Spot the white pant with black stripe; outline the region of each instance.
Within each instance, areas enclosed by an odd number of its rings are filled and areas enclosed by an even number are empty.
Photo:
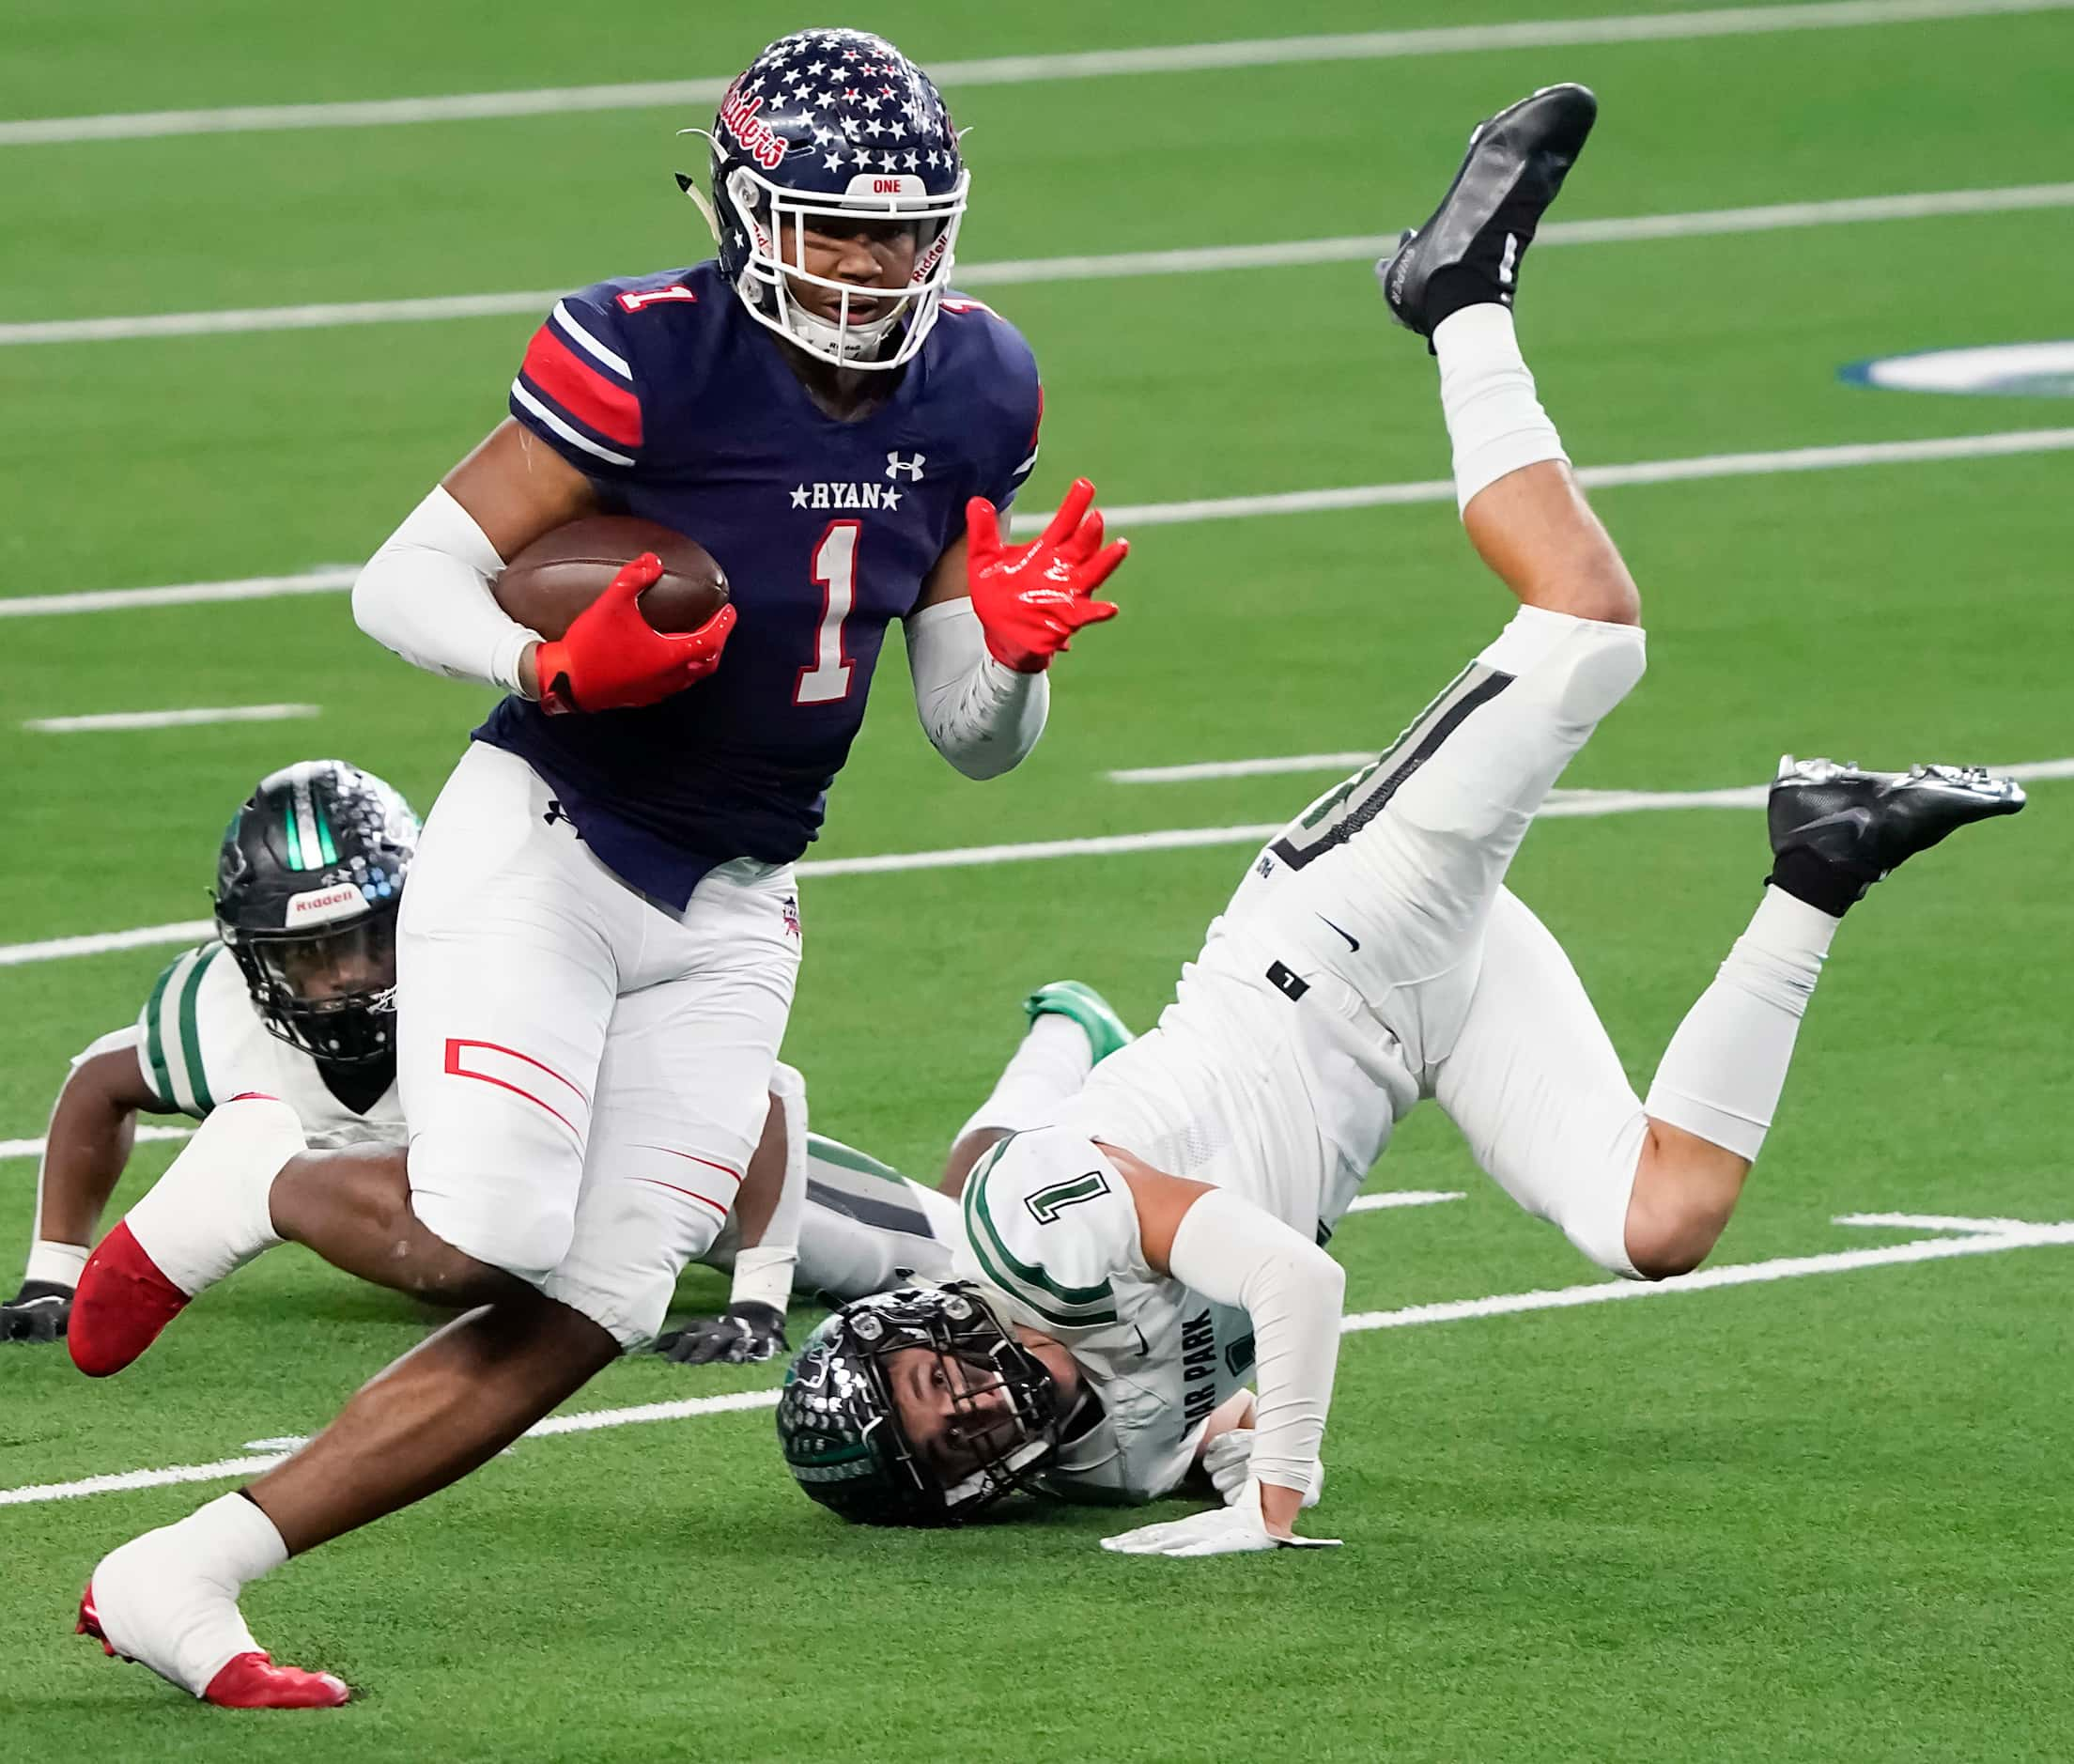
[[[1508,868],[1546,794],[1598,723],[1642,676],[1646,649],[1640,629],[1525,608],[1377,761],[1318,799],[1258,857],[1154,1031],[1104,1063],[1060,1122],[1135,1152],[1162,1168],[1234,1187],[1300,1230],[1329,1229],[1342,1214],[1399,1120],[1421,1096],[1438,1096],[1489,1172],[1526,1209],[1557,1224],[1602,1266],[1629,1273],[1622,1230],[1645,1117],[1573,969],[1534,916],[1502,888]]]
[[[959,1221],[959,1203],[951,1196],[908,1178],[848,1146],[817,1134],[808,1134],[807,1188],[800,1213],[795,1292],[843,1302],[888,1291],[916,1277],[938,1280],[949,1277]],[[738,1248],[738,1230],[732,1220],[704,1260],[730,1270]]]

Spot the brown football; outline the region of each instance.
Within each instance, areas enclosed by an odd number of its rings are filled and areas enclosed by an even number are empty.
[[[698,542],[659,524],[628,517],[598,516],[576,520],[544,534],[507,565],[493,585],[497,603],[512,617],[550,641],[562,638],[574,619],[596,600],[622,567],[643,551],[654,551],[663,563],[664,575],[640,596],[639,607],[650,625],[658,631],[679,633],[696,630],[729,600],[729,584],[718,562]]]

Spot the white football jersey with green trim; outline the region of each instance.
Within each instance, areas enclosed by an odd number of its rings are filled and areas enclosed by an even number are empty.
[[[1248,1384],[1254,1360],[1252,1326],[1244,1312],[1212,1304],[1177,1280],[1153,1273],[1143,1255],[1135,1200],[1110,1171],[1096,1168],[1062,1176],[1041,1160],[1014,1160],[1001,1171],[998,1146],[977,1163],[964,1188],[961,1231],[953,1247],[952,1277],[974,1281],[998,1301],[1008,1319],[1058,1339],[1071,1350],[1103,1411],[1100,1420],[1073,1433],[1039,1481],[1057,1498],[1104,1504],[1146,1503],[1174,1490],[1193,1465],[1203,1425],[1219,1404]]]
[[[1160,1170],[1230,1190],[1320,1243],[1328,1239],[1420,1091],[1395,1038],[1325,960],[1307,951],[1296,934],[1273,943],[1255,926],[1223,917],[1212,922],[1201,954],[1184,967],[1176,997],[1153,1029],[1095,1067],[1085,1088],[1056,1109],[1050,1122],[1091,1139],[1122,1147]]]
[[[364,1113],[356,1112],[332,1093],[312,1058],[270,1033],[253,1002],[239,966],[218,941],[184,952],[158,979],[138,1020],[138,1056],[144,1080],[164,1110],[204,1119],[217,1104],[249,1091],[276,1096],[295,1108],[310,1146],[322,1149],[370,1143],[401,1145],[408,1139],[401,1104],[394,1082]]]

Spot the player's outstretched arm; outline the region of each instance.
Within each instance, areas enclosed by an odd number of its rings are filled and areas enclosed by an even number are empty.
[[[1093,486],[1078,479],[1041,537],[1026,546],[1006,546],[1000,537],[997,508],[983,497],[967,503],[967,534],[944,553],[905,625],[918,712],[932,743],[964,775],[980,780],[999,776],[1018,764],[1037,743],[1048,714],[1048,666],[1079,628],[1114,617],[1119,608],[1094,596],[1128,553],[1127,541],[1103,542],[1103,517],[1092,509]]]
[[[1259,1389],[1246,1483],[1231,1505],[1184,1520],[1141,1527],[1104,1540],[1104,1547],[1120,1553],[1198,1555],[1231,1554],[1336,1540],[1299,1539],[1292,1523],[1320,1475],[1319,1453],[1336,1370],[1344,1281],[1341,1270],[1323,1250],[1261,1209],[1227,1191],[1163,1174],[1113,1148],[1105,1148],[1133,1192],[1146,1261],[1154,1273],[1169,1275],[1214,1302],[1245,1309],[1255,1329]]]
[[[144,1082],[133,1032],[109,1037],[76,1061],[60,1091],[51,1118],[39,1181],[39,1199],[23,1283],[14,1298],[0,1307],[0,1340],[55,1341],[66,1334],[72,1295],[108,1199],[122,1174],[132,1147],[137,1111],[164,1107]]]

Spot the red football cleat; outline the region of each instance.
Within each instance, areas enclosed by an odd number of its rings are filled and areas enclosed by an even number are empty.
[[[90,1580],[83,1592],[75,1632],[87,1635],[101,1642],[105,1655],[112,1658],[118,1657],[116,1649],[103,1634],[94,1604],[93,1586]]]
[[[332,1674],[275,1665],[265,1651],[248,1651],[235,1656],[218,1671],[202,1692],[202,1699],[217,1707],[241,1709],[276,1708],[326,1708],[343,1706],[352,1696],[350,1687]],[[108,1657],[127,1660],[104,1635],[94,1603],[93,1585],[89,1581],[83,1595],[75,1632],[100,1641]]]
[[[118,1224],[90,1255],[76,1288],[67,1338],[71,1358],[80,1370],[91,1377],[105,1377],[122,1369],[146,1352],[191,1299],[155,1265],[125,1222]]]
[[[255,1651],[237,1655],[219,1671],[205,1689],[202,1699],[217,1707],[241,1709],[330,1708],[342,1706],[351,1698],[350,1687],[332,1674],[273,1664],[268,1653]]]

